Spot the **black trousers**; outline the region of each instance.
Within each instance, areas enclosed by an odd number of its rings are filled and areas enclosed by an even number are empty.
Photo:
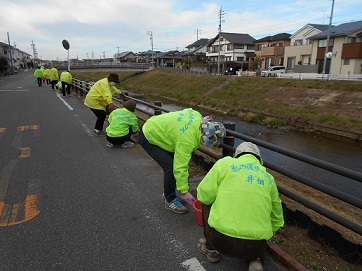
[[[158,146],[151,144],[145,137],[141,129],[138,135],[138,142],[149,155],[160,165],[163,170],[164,174],[163,185],[164,183],[164,195],[167,201],[170,202],[176,198],[175,190],[176,188],[176,181],[173,172],[174,153],[169,152],[163,149]]]
[[[129,133],[127,135],[119,137],[111,137],[107,135],[106,136],[107,141],[115,145],[121,145],[127,141],[132,141],[131,138],[131,134],[133,133],[132,128],[133,127],[129,127]]]
[[[215,249],[221,253],[229,257],[238,258],[246,261],[250,261],[259,258],[263,260],[265,256],[267,243],[266,240],[250,240],[235,238],[225,235],[219,232],[211,227],[207,223],[211,208],[211,205],[202,204],[202,209],[204,228],[204,235],[206,239],[206,247],[210,250]]]
[[[37,82],[39,87],[42,86],[42,78],[37,78]]]
[[[105,110],[101,110],[95,109],[90,108],[95,115],[96,115],[97,119],[95,125],[95,129],[101,131],[103,130],[103,127],[105,119],[107,114]]]
[[[51,82],[52,89],[53,91],[56,87],[57,89],[56,85],[58,82],[58,80],[54,80],[52,81]]]
[[[65,95],[65,90],[66,90],[68,95],[70,95],[70,86],[72,85],[66,82],[63,81],[61,82],[62,86],[62,93],[64,97]]]

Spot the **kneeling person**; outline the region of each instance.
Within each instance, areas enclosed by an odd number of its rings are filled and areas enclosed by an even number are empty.
[[[139,129],[137,116],[133,113],[137,104],[133,100],[129,100],[123,103],[123,108],[116,109],[111,112],[108,119],[109,125],[106,129],[107,135],[106,133],[106,138],[108,142],[107,145],[109,147],[120,146],[126,148],[134,146],[134,144],[131,139],[131,134],[136,133]]]
[[[212,262],[218,262],[220,258],[219,252],[227,256],[243,259],[250,262],[248,271],[263,271],[262,262],[265,255],[267,242],[284,223],[282,207],[277,188],[272,175],[266,171],[258,147],[250,142],[243,142],[237,147],[234,157],[225,157],[217,161],[198,186],[197,191],[197,197],[203,203],[202,207],[205,239],[200,239],[197,247],[200,252],[206,255],[207,259]]]

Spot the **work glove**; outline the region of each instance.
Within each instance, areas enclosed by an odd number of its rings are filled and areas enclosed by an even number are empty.
[[[181,196],[182,200],[189,204],[191,206],[193,206],[193,204],[195,200],[195,199],[192,194],[190,194],[189,192]]]

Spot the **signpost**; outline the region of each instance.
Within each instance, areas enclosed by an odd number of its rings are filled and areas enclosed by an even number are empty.
[[[68,53],[67,60],[68,58],[68,71],[70,71],[70,66],[69,51],[70,45],[68,41],[67,40],[63,40],[62,43],[62,44],[65,50],[66,49]]]

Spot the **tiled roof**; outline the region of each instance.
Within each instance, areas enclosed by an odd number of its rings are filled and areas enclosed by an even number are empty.
[[[193,47],[198,48],[198,47],[206,45],[208,43],[209,39],[205,38],[201,38],[203,39],[200,39],[193,43],[185,47],[188,48]]]
[[[287,33],[281,33],[271,36],[267,36],[265,37],[254,41],[254,43],[267,41],[271,42],[274,41],[289,40],[291,36],[291,34]]]
[[[357,22],[353,22],[341,24],[337,26],[332,27],[331,30],[330,37],[332,37],[345,36],[349,34],[357,31],[362,30],[362,21],[355,21]],[[324,38],[328,36],[328,29],[311,37],[311,39],[317,39]]]
[[[321,31],[329,30],[328,29],[329,25],[315,24],[307,24],[309,25],[316,29],[320,30]]]
[[[221,32],[220,35],[221,36],[230,41],[230,42],[235,44],[254,45],[254,43],[255,39],[248,34],[229,33]],[[213,39],[212,38],[211,42],[215,41],[217,38],[217,37]]]

